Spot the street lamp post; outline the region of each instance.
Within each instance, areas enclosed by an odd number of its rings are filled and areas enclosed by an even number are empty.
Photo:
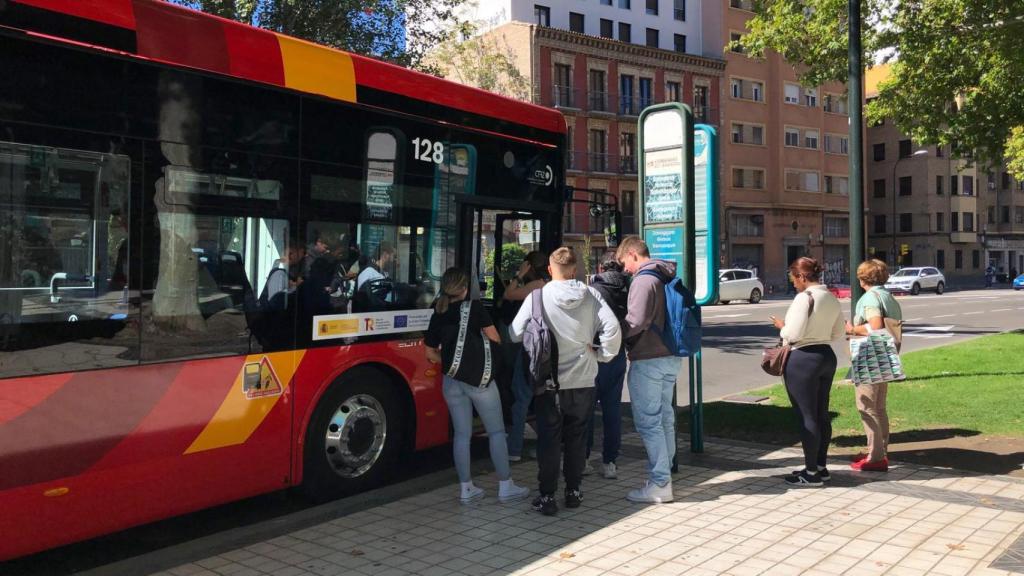
[[[925,156],[929,154],[927,149],[918,149],[909,156],[898,158],[894,164],[892,174],[892,179],[893,183],[892,190],[892,199],[891,204],[892,208],[891,237],[892,247],[891,245],[892,263],[895,267],[897,263],[897,258],[899,254],[897,247],[897,214],[896,201],[898,188],[896,177],[897,168],[901,161],[912,158]]]

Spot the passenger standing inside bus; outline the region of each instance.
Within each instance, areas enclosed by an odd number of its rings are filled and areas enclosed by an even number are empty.
[[[443,391],[454,429],[453,454],[460,485],[460,502],[467,503],[483,497],[484,491],[473,484],[470,467],[470,443],[473,426],[473,410],[475,406],[489,436],[491,458],[499,480],[499,502],[510,502],[527,498],[530,489],[515,485],[511,477],[500,397],[497,386],[492,379],[484,346],[491,346],[483,337],[500,344],[498,334],[489,315],[478,301],[468,301],[469,276],[463,269],[449,268],[441,279],[441,293],[436,302],[424,340],[427,358],[433,363],[441,363],[444,372]]]
[[[512,371],[511,387],[514,400],[511,410],[511,426],[508,437],[508,448],[509,456],[512,461],[519,461],[522,456],[526,421],[533,394],[532,388],[526,377],[522,349],[522,345],[511,341],[508,336],[508,329],[519,310],[525,298],[535,289],[543,287],[549,279],[547,271],[548,259],[542,251],[531,251],[525,257],[518,272],[509,282],[505,289],[501,309],[501,326],[505,343],[503,347],[507,367],[511,367]]]
[[[393,262],[395,254],[395,249],[389,245],[385,244],[381,244],[378,249],[377,259],[373,262],[362,268],[357,278],[357,291],[366,283],[377,280],[385,279],[389,277],[388,270]]]

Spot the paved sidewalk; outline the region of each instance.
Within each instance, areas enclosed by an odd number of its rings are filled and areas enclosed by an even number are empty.
[[[496,501],[497,483],[492,474],[478,475],[474,480],[487,491],[487,498],[473,505],[459,505],[454,470],[451,486],[426,492],[161,572],[159,576],[272,574],[278,576],[366,575],[383,576],[418,575],[617,575],[804,574],[813,575],[1024,574],[1024,480],[897,463],[888,474],[853,473],[843,461],[833,461],[831,486],[820,489],[786,487],[779,476],[800,466],[802,459],[797,449],[710,440],[703,455],[687,455],[674,479],[675,503],[645,506],[625,501],[625,492],[641,483],[645,462],[637,434],[625,436],[618,480],[606,480],[597,475],[585,477],[583,506],[575,510],[560,509],[556,517],[544,517],[529,509],[529,501],[504,506]],[[516,482],[535,488],[536,463],[528,460],[512,467]]]

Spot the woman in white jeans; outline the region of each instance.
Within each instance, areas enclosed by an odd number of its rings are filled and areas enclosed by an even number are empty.
[[[481,418],[489,437],[490,455],[499,480],[499,500],[504,503],[520,500],[529,496],[529,489],[515,485],[511,478],[501,401],[497,386],[491,379],[493,364],[487,361],[484,348],[491,345],[485,339],[500,344],[500,339],[490,317],[478,301],[467,302],[469,276],[460,268],[450,268],[443,274],[440,293],[424,339],[428,361],[442,364],[444,374],[443,393],[450,412],[454,430],[453,454],[460,485],[460,502],[467,503],[483,497],[484,491],[473,484],[470,469],[470,441],[473,427],[472,418],[474,406]]]

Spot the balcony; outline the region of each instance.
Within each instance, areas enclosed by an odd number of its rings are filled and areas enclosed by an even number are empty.
[[[592,153],[584,151],[571,151],[567,155],[567,166],[568,170],[588,172],[599,172],[612,174],[633,175],[637,174],[637,159],[635,155],[626,156],[604,153]]]
[[[589,153],[588,158],[588,167],[590,172],[609,172],[609,168],[613,165],[610,161],[610,155],[606,153]]]
[[[977,233],[973,232],[954,232],[950,233],[950,242],[956,244],[977,243]]]
[[[637,158],[634,156],[618,156],[618,167],[619,165],[618,173],[623,174],[637,174]]]
[[[694,122],[696,123],[714,126],[718,126],[720,121],[719,116],[719,111],[720,110],[705,106],[694,106],[693,108]]]
[[[574,92],[571,86],[564,86],[556,85],[552,87],[552,94],[551,105],[556,108],[574,108],[576,99],[574,96]]]
[[[587,100],[588,104],[587,111],[594,112],[609,112],[608,101],[609,97],[608,92],[590,91]]]

